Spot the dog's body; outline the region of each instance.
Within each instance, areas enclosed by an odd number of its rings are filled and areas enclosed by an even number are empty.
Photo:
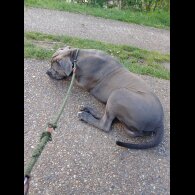
[[[75,59],[77,60],[76,81],[79,86],[85,89],[97,99],[106,104],[105,114],[102,117],[90,107],[81,107],[81,112],[78,113],[78,117],[82,120],[94,126],[107,132],[111,129],[111,125],[115,117],[125,125],[127,133],[132,136],[141,136],[154,134],[152,141],[142,144],[133,144],[117,142],[118,145],[134,149],[144,149],[157,146],[161,141],[163,137],[164,127],[163,119],[164,117],[162,105],[156,95],[149,88],[144,81],[126,69],[114,58],[100,51],[92,50],[80,49],[77,57],[76,55],[77,49],[71,49],[69,46],[59,50],[53,55],[52,62],[52,66],[46,74],[55,79],[63,79],[72,74],[72,64]]]

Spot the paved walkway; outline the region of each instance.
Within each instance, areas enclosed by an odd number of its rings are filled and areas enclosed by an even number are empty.
[[[62,35],[66,35],[83,38],[107,42],[109,43],[129,45],[149,50],[154,50],[159,51],[163,53],[170,53],[170,31],[166,30],[132,24],[106,19],[93,17],[93,16],[84,15],[52,10],[43,9],[37,8],[28,8],[24,7],[24,27],[25,31],[35,31],[44,33]]]
[[[140,76],[151,86],[160,99],[163,105],[165,114],[165,134],[163,142],[159,147],[148,150],[130,150],[117,146],[114,141],[118,140],[132,142],[137,140],[126,135],[122,125],[118,123],[113,125],[113,131],[107,134],[94,127],[93,127],[78,120],[77,115],[79,105],[83,104],[92,106],[103,114],[105,106],[96,100],[86,92],[76,86],[73,87],[68,103],[62,116],[59,122],[59,127],[53,135],[53,141],[47,145],[36,165],[33,169],[29,195],[41,194],[42,195],[64,195],[62,194],[73,195],[89,194],[98,195],[139,195],[143,194],[147,195],[152,194],[169,195],[170,193],[170,128],[170,92],[169,81],[146,76]],[[28,60],[24,59],[24,100],[24,131],[25,129],[24,142],[24,163],[26,163],[38,141],[41,133],[45,128],[46,124],[59,109],[70,82],[66,81],[55,81],[49,78],[45,73],[50,65],[49,61]]]

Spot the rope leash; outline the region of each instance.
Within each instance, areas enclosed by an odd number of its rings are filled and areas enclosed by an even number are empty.
[[[73,63],[73,74],[70,85],[67,92],[61,107],[59,111],[53,121],[53,122],[47,124],[48,126],[46,131],[41,134],[40,141],[36,147],[35,148],[33,152],[30,160],[26,166],[24,172],[24,195],[27,195],[28,193],[30,177],[30,174],[33,168],[42,152],[48,142],[48,141],[52,141],[52,137],[51,135],[52,131],[56,129],[57,127],[57,122],[59,121],[60,117],[62,114],[64,109],[69,95],[74,82],[76,69],[76,63],[79,50],[80,49],[77,49],[76,54],[76,56]]]

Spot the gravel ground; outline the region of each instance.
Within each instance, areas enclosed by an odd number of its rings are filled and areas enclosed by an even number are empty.
[[[76,86],[73,87],[71,95],[68,100],[68,104],[60,120],[59,126],[53,134],[53,141],[47,145],[32,172],[32,179],[30,185],[29,195],[41,194],[42,195],[57,195],[70,194],[72,195],[91,194],[112,195],[110,194],[123,195],[140,195],[169,195],[170,193],[170,93],[170,81],[158,79],[147,76],[140,76],[151,86],[160,99],[163,105],[165,114],[165,133],[164,140],[159,147],[147,150],[131,150],[114,145],[116,140],[127,141],[139,141],[132,138],[128,138],[123,130],[123,126],[118,123],[113,125],[113,131],[107,134],[78,120],[77,115],[79,105],[90,105],[94,107],[102,113],[105,107],[86,92]],[[24,59],[24,90],[25,97],[24,108],[24,128],[25,132],[24,149],[24,164],[29,159],[33,149],[38,144],[38,138],[53,114],[57,112],[70,83],[69,81],[55,81],[50,79],[45,73],[50,66],[49,61],[43,61]],[[62,12],[54,12],[53,16],[57,17]],[[40,9],[30,9],[30,12],[34,11],[40,13]],[[50,12],[42,9],[42,14]]]
[[[130,24],[122,22],[85,15],[45,9],[24,7],[24,31],[35,31],[44,33],[62,35],[66,35],[83,38],[107,42],[109,43],[129,45],[149,50],[154,50],[159,51],[163,53],[170,53],[170,31],[168,30],[158,29],[134,24]]]

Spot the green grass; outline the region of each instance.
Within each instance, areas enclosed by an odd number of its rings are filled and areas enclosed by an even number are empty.
[[[68,45],[77,48],[85,48],[96,49],[104,51],[109,54],[115,57],[127,68],[132,72],[139,74],[150,75],[159,78],[166,79],[170,79],[170,73],[165,67],[160,64],[164,62],[169,62],[170,57],[169,54],[161,54],[157,52],[149,51],[128,46],[123,45],[119,45],[109,44],[97,41],[74,38],[66,36],[61,36],[44,34],[35,32],[26,32],[24,39],[24,54],[25,58],[34,58],[43,60],[44,59],[49,60],[56,49],[65,46],[63,45]],[[50,47],[47,45],[50,44]]]
[[[164,10],[152,12],[143,12],[131,10],[119,10],[115,8],[109,9],[100,8],[83,5],[79,4],[67,3],[61,0],[25,0],[24,2],[26,6],[45,8],[71,12],[82,13],[95,16],[100,17],[122,21],[130,23],[142,24],[143,25],[150,26],[158,28],[162,28],[169,29],[170,27],[170,16],[169,12],[163,11]]]

